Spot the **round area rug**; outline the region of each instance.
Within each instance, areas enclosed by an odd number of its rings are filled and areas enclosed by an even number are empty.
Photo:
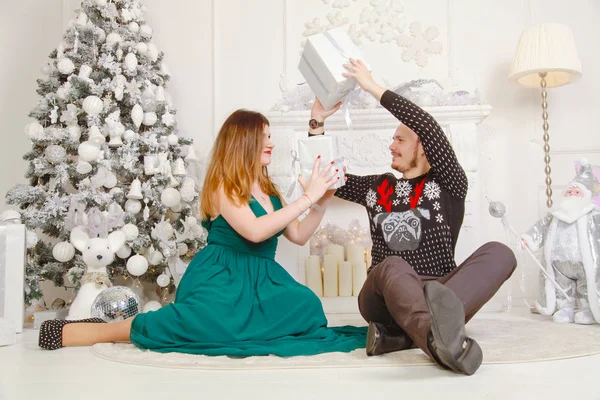
[[[488,315],[474,319],[467,326],[467,333],[479,343],[484,355],[483,364],[516,363],[546,361],[578,357],[600,353],[600,325],[585,326],[572,324],[556,324],[546,318],[535,316],[515,318],[505,315]],[[140,350],[129,343],[104,343],[94,345],[91,350],[94,355],[112,361],[141,365],[171,368],[206,369],[260,369],[373,367],[427,365],[432,364],[429,358],[419,349],[406,350],[374,357],[367,357],[363,348],[349,353],[329,353],[313,356],[301,356],[285,358],[274,356],[261,356],[242,358],[232,358],[225,356],[210,356],[169,353],[165,354]],[[330,325],[351,324],[364,326],[365,322],[358,319],[332,322],[330,317]]]

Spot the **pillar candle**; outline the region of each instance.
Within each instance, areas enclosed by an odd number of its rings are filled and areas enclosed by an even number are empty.
[[[351,297],[353,292],[353,284],[352,286],[353,278],[353,270],[351,262],[342,262],[339,266],[339,297]]]
[[[365,250],[362,246],[354,245],[350,245],[346,247],[347,255],[347,261],[351,262],[352,264],[360,262],[365,262]]]
[[[338,265],[345,260],[344,255],[344,247],[340,245],[332,244],[330,245],[329,245],[327,250],[327,254],[332,255],[334,255],[338,261]]]
[[[324,297],[338,297],[338,256],[330,254],[326,254],[324,257],[323,272]]]
[[[367,276],[367,272],[366,265],[364,262],[353,263],[353,295],[358,296]]]
[[[305,278],[306,286],[310,288],[318,297],[323,297],[323,282],[320,261],[320,257],[317,255],[312,255],[306,259],[305,266]]]

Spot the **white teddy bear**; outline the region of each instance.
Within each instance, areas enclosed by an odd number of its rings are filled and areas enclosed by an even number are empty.
[[[76,320],[90,318],[92,304],[98,295],[104,290],[112,285],[109,279],[106,267],[113,262],[115,253],[124,245],[126,240],[125,235],[122,231],[116,231],[109,234],[107,238],[94,237],[90,238],[86,232],[82,227],[78,226],[71,231],[70,240],[74,247],[81,252],[87,268],[85,273],[81,279],[81,286],[73,303],[71,304],[67,320]]]

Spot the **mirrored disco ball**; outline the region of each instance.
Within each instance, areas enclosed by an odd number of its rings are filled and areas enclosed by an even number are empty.
[[[118,322],[134,316],[142,311],[142,306],[139,298],[130,288],[121,286],[115,286],[105,290],[98,295],[94,301],[91,308],[91,316],[97,318],[101,318],[107,322]]]

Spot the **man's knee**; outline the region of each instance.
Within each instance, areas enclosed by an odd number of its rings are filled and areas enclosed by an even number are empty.
[[[413,273],[414,271],[413,269],[407,261],[401,257],[397,256],[390,256],[385,259],[373,269],[371,273],[375,273],[377,277],[378,276],[383,276],[387,277],[393,274],[398,274]]]
[[[494,241],[485,244],[486,252],[488,252],[492,259],[491,265],[501,269],[507,273],[507,279],[511,276],[515,269],[517,265],[516,257],[514,253],[509,247],[502,243]]]

